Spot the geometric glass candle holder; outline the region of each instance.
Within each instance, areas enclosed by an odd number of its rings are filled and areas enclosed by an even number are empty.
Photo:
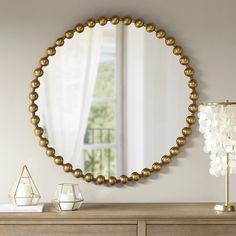
[[[34,183],[34,182],[26,166],[23,166],[22,172],[21,173],[18,179],[13,186],[9,194],[9,199],[10,197],[11,202],[17,206],[26,206],[37,205],[39,201],[40,197],[39,191],[38,190]]]
[[[81,193],[77,184],[63,183],[65,184],[58,184],[57,188],[55,192],[54,197],[52,200],[52,202],[55,208],[60,211],[69,211],[78,210],[84,201]]]

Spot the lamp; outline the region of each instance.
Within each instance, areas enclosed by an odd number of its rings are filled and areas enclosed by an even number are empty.
[[[204,150],[206,153],[210,153],[210,157],[211,161],[209,171],[211,175],[217,176],[225,176],[225,204],[221,205],[215,205],[214,209],[217,211],[235,211],[235,206],[230,204],[230,199],[229,201],[230,193],[229,188],[230,174],[236,173],[236,102],[229,102],[228,100],[224,102],[214,103],[216,102],[209,103],[205,103],[199,106],[199,115],[200,132],[203,133],[205,141],[204,146]]]

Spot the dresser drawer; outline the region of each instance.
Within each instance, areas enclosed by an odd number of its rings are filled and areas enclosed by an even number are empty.
[[[232,236],[236,235],[236,225],[147,225],[147,236]]]
[[[136,236],[136,225],[0,225],[0,236],[69,236],[67,235],[74,236],[130,236]]]

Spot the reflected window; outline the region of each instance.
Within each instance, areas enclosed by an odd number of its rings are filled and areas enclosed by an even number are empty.
[[[102,27],[103,35],[103,40],[101,45],[97,75],[94,90],[92,103],[90,109],[86,131],[84,139],[84,146],[83,150],[84,156],[84,166],[85,172],[89,172],[95,175],[101,174],[107,176],[116,175],[118,166],[117,163],[118,156],[121,151],[117,150],[121,147],[119,138],[117,132],[121,116],[118,99],[120,99],[118,85],[121,80],[120,76],[117,74],[118,68],[117,69],[119,58],[119,44],[116,43],[121,31],[119,28],[115,28],[111,25],[108,27]],[[118,165],[121,165],[120,160]]]

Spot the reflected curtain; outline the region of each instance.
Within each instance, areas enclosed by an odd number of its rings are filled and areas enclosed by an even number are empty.
[[[144,167],[151,167],[152,163],[159,161],[163,155],[168,154],[168,149],[175,145],[175,138],[181,135],[181,127],[185,126],[184,114],[189,114],[185,110],[188,105],[188,90],[182,66],[178,62],[179,58],[174,56],[171,47],[167,47],[162,41],[157,39],[150,34],[146,33],[145,29],[141,30],[134,27],[129,27],[124,30],[125,36],[125,53],[124,58],[125,62],[124,75],[124,128],[124,160],[122,173],[126,173],[130,174],[135,171],[141,172]]]
[[[75,167],[80,166],[80,169],[84,164],[84,158],[82,152],[88,117],[93,97],[93,93],[96,80],[99,63],[99,59],[102,40],[102,32],[98,28],[93,30],[89,29],[85,30],[83,34],[76,34],[67,44],[67,40],[64,46],[58,49],[55,57],[50,58],[50,66],[46,67],[39,91],[40,97],[38,103],[40,103],[38,112],[41,118],[41,123],[46,131],[46,136],[48,137],[51,146],[55,147],[57,154],[65,157],[66,161],[71,163]]]

